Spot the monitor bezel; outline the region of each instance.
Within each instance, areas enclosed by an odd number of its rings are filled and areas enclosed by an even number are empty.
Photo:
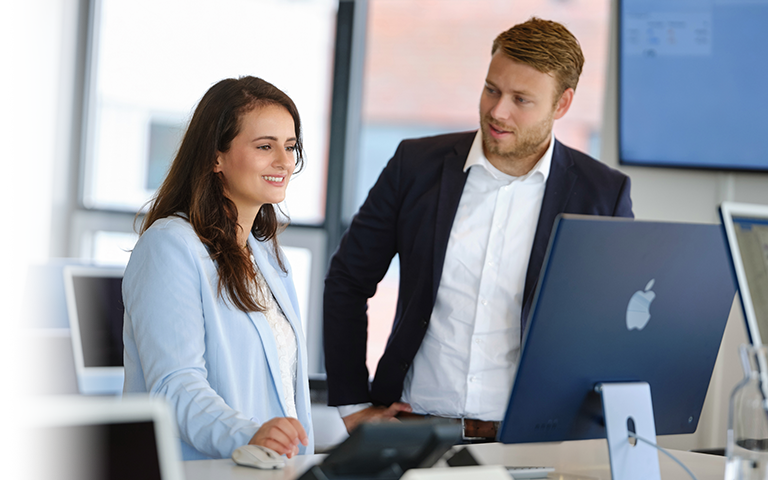
[[[93,397],[73,395],[63,395],[50,397],[37,397],[32,399],[23,407],[29,414],[25,415],[27,428],[41,428],[98,425],[121,424],[149,421],[153,423],[160,472],[162,480],[184,480],[181,460],[181,450],[175,421],[172,416],[169,406],[165,400],[159,397],[150,397],[146,395],[130,395],[119,398],[111,397]],[[25,441],[34,441],[32,437]]]
[[[118,395],[122,393],[124,378],[124,367],[89,367],[85,365],[76,294],[74,286],[75,277],[123,278],[125,267],[103,266],[91,266],[69,265],[64,267],[63,272],[65,294],[75,368],[79,391],[83,394],[89,395],[108,394]]]
[[[764,345],[764,340],[760,331],[752,298],[752,293],[749,286],[739,245],[734,226],[734,218],[753,218],[768,221],[768,206],[764,205],[726,201],[721,203],[719,210],[729,247],[731,263],[737,282],[748,335],[752,344],[756,346]]]

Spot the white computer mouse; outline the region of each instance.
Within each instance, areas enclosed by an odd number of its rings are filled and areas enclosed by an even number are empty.
[[[272,450],[266,447],[255,445],[245,445],[238,448],[233,452],[232,457],[233,461],[240,465],[262,469],[279,469],[285,467],[285,462],[284,458]]]

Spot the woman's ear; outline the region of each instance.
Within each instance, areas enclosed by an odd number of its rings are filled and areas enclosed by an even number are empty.
[[[221,153],[217,153],[216,160],[213,171],[215,173],[221,173],[222,169],[223,160],[222,155]]]

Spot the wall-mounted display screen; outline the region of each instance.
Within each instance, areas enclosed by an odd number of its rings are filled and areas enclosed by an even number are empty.
[[[765,85],[768,74],[765,48],[768,44],[768,0],[620,0],[619,109],[619,154],[621,164],[732,170],[768,170],[768,143],[764,139],[766,120],[764,109],[768,102],[768,90]]]

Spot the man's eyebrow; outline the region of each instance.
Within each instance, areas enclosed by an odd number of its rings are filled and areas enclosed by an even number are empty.
[[[521,95],[530,97],[534,97],[535,96],[532,92],[525,90],[512,90],[511,94],[512,93],[517,95]],[[495,89],[499,89],[499,88],[496,84],[491,81],[487,79],[486,78],[485,83],[485,84]]]

